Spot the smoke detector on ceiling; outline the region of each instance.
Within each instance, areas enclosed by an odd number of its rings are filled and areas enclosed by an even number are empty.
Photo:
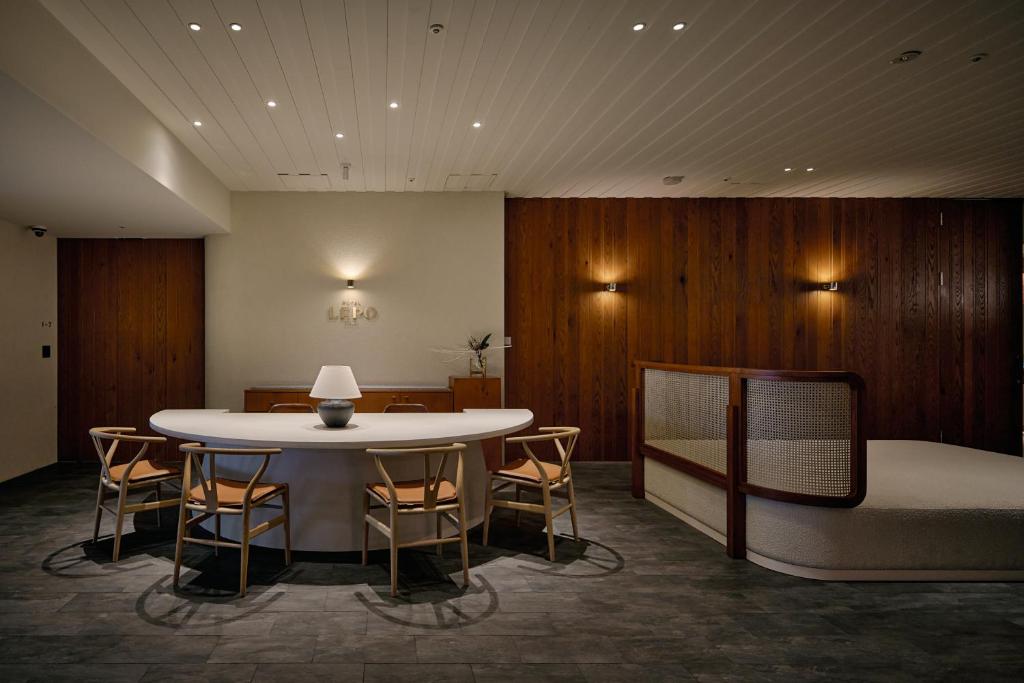
[[[443,24],[435,23],[430,25],[428,30],[432,34],[439,34],[443,32],[445,28]]]
[[[969,61],[972,63],[976,63],[984,60],[990,57],[988,53],[981,52],[970,56]]]
[[[894,65],[906,63],[916,59],[922,55],[922,51],[918,50],[908,50],[891,59],[889,63]]]
[[[662,180],[663,184],[667,186],[677,185],[681,183],[685,176],[681,175],[676,175],[674,176],[665,176]]]

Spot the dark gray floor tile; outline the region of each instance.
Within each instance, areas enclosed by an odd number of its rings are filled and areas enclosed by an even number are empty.
[[[365,671],[363,680],[367,683],[448,683],[474,683],[473,672],[469,664],[377,664],[367,663],[365,667]]]
[[[337,683],[361,683],[364,679],[364,665],[360,663],[353,663],[332,662],[328,663],[294,664],[270,664],[266,663],[257,665],[253,683],[287,683],[308,682]]]
[[[74,663],[88,661],[104,650],[106,645],[96,637],[75,635],[71,636],[59,636],[40,635],[36,636],[10,636],[0,637],[0,662],[9,663],[33,663],[37,665],[59,663]]]
[[[455,662],[453,663],[516,662],[520,661],[516,648],[510,637],[481,635],[467,635],[458,633],[449,635],[415,636],[418,662],[429,663]]]
[[[206,660],[210,663],[266,663],[312,662],[317,637],[310,635],[280,637],[271,635],[256,637],[220,637],[215,647]]]
[[[274,621],[270,630],[270,635],[283,639],[295,635],[327,635],[343,633],[365,634],[367,626],[367,614],[363,612],[276,612],[268,616]]]
[[[695,680],[692,674],[681,664],[670,664],[655,662],[651,662],[643,664],[580,664],[579,668],[587,683],[636,683],[642,681],[646,683],[669,683],[691,681]]]
[[[0,665],[0,681],[11,683],[135,683],[141,680],[147,669],[147,665],[141,664],[122,663],[99,666],[92,664],[53,664],[43,667],[37,664],[8,664]]]
[[[350,635],[340,635],[336,636],[322,635],[316,638],[314,662],[385,663],[417,663],[415,640],[413,636],[393,635],[376,636]]]
[[[560,635],[556,636],[515,636],[515,645],[524,663],[597,663],[622,661],[620,653],[613,640],[606,636],[590,635]]]
[[[12,594],[0,594],[0,615],[5,615],[23,613],[44,613],[55,612],[76,597],[76,593],[42,593],[38,594],[28,593],[16,593]],[[4,617],[0,617],[1,625]]]
[[[237,664],[182,664],[160,664],[150,665],[142,679],[142,683],[246,683],[252,680],[256,669],[256,665]]]
[[[158,636],[136,636],[122,636],[108,640],[97,637],[93,640],[98,643],[104,642],[106,647],[88,659],[92,661],[108,663],[130,662],[139,663],[164,663],[203,662],[218,643],[218,637],[202,636],[162,637]]]
[[[501,664],[472,664],[476,683],[585,683],[586,679],[578,664]]]
[[[556,628],[557,618],[567,615],[554,615],[547,613],[525,612],[496,612],[492,613],[461,613],[460,631],[464,635],[531,636],[554,636],[559,632]]]

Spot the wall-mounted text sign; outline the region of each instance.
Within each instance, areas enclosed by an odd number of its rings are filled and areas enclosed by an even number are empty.
[[[345,324],[354,325],[361,319],[368,321],[372,321],[378,319],[378,312],[376,308],[369,306],[364,307],[357,301],[350,300],[348,301],[343,301],[339,304],[329,306],[328,313],[328,321],[339,321]]]

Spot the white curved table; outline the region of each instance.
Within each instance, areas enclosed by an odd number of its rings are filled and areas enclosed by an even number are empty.
[[[327,429],[314,413],[231,413],[224,410],[202,410],[162,410],[149,418],[152,430],[171,437],[202,442],[210,446],[269,447],[284,449],[280,455],[272,456],[263,480],[288,483],[291,490],[291,520],[293,549],[313,551],[348,551],[361,549],[362,492],[366,483],[380,479],[372,460],[364,453],[367,448],[427,446],[462,442],[467,444],[464,462],[467,515],[472,526],[482,521],[486,474],[480,440],[516,432],[532,424],[533,414],[528,410],[471,410],[461,413],[357,413],[345,429]],[[218,476],[248,480],[263,458],[222,457],[217,460]],[[426,515],[412,518],[402,528],[402,541],[432,538],[434,521]],[[388,468],[395,480],[422,478],[422,459],[397,458]],[[256,538],[253,544],[273,548],[283,548],[283,534],[280,526]],[[231,540],[239,537],[239,518],[226,515],[223,520],[222,534]],[[384,538],[372,532],[371,546],[384,547]],[[450,462],[447,476],[454,481],[454,462]],[[253,514],[273,516],[277,510],[263,510]]]

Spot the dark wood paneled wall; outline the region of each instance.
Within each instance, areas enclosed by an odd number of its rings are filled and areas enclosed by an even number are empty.
[[[149,415],[164,408],[200,408],[205,404],[205,347],[204,242],[200,240],[154,240],[60,239],[58,243],[58,389],[60,398],[58,413],[58,450],[60,459],[92,461],[96,457],[86,432],[93,426],[134,426],[142,433],[149,433]],[[165,457],[176,458],[175,447],[169,446],[157,451]]]
[[[628,368],[633,360],[782,369],[849,369],[862,375],[867,383],[867,438],[940,440],[996,451],[1021,453],[1021,202],[1015,201],[852,199],[509,199],[506,203],[506,331],[514,340],[506,356],[507,406],[532,408],[539,424],[576,424],[583,428],[580,459],[626,459]],[[839,292],[821,292],[820,282],[839,281]],[[618,281],[619,293],[603,292],[607,281]]]

